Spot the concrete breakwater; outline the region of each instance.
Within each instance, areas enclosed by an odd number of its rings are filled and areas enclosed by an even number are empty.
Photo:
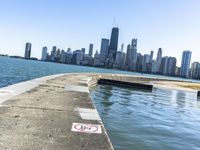
[[[54,150],[56,149],[65,150],[63,149],[75,150],[79,149],[84,150],[114,150],[112,145],[97,111],[90,97],[89,88],[92,88],[92,85],[96,84],[100,78],[105,79],[137,83],[148,84],[157,80],[151,79],[152,80],[132,76],[105,74],[97,75],[99,74],[63,74],[54,76],[46,77],[25,82],[13,85],[0,89],[0,149],[10,149],[14,150],[33,149],[50,149]]]
[[[98,81],[98,84],[110,85],[124,87],[138,89],[148,90],[152,90],[153,89],[153,85],[148,84],[136,83],[121,81],[108,79],[104,79],[100,78]]]

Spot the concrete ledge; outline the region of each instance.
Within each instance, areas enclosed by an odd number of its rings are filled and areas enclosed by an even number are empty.
[[[79,108],[75,110],[78,111],[82,119],[87,120],[97,120],[101,121],[101,119],[96,109],[81,108]]]
[[[200,97],[200,91],[197,91],[197,97]]]
[[[65,74],[59,74],[55,75],[47,76],[31,80],[19,83],[12,85],[6,87],[0,88],[0,105],[1,107],[2,103],[11,98],[21,94],[34,88],[40,85],[45,83],[48,80],[63,76]]]
[[[75,85],[77,86],[73,85],[68,85],[70,84],[66,85],[65,86],[64,90],[66,91],[70,91],[83,92],[89,93],[89,91],[88,87],[83,86],[79,86]]]
[[[124,87],[139,89],[147,90],[151,90],[153,89],[153,85],[138,83],[129,82],[123,81],[114,80],[102,78],[98,79],[98,84],[111,85],[115,86]]]

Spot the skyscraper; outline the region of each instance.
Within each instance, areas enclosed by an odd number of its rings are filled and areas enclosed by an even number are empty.
[[[161,63],[162,55],[162,48],[159,48],[157,54],[157,59],[156,57],[157,62]]]
[[[151,50],[150,57],[150,64],[153,60],[153,56],[154,52],[152,51]]]
[[[137,53],[137,56],[136,69],[137,72],[142,72],[142,67],[143,57],[141,53]]]
[[[191,66],[191,77],[194,79],[199,79],[200,77],[200,63],[198,62],[193,62]]]
[[[93,44],[89,44],[89,56],[91,56],[92,58],[93,52],[93,47],[94,45]]]
[[[166,75],[167,75],[168,59],[169,60],[168,56],[166,56],[161,59],[160,69],[159,69],[161,74]]]
[[[157,59],[156,57],[157,64],[157,68],[158,66],[157,71],[160,72],[159,68],[160,70],[160,68],[162,57],[162,48],[159,48],[157,54]]]
[[[80,50],[75,50],[73,53],[72,58],[71,62],[72,60],[72,64],[81,65],[84,57],[83,52]]]
[[[47,59],[47,47],[43,47],[42,50],[42,55],[41,60],[44,61]]]
[[[191,55],[192,55],[191,51],[187,50],[188,51],[183,51],[182,55],[182,59],[181,66],[180,75],[183,77],[187,77],[185,78],[189,77],[189,70],[191,59]]]
[[[130,43],[127,47],[126,63],[126,66],[128,70],[134,71],[136,70],[137,56],[137,39],[132,39],[131,46]]]
[[[131,51],[131,47],[130,43],[127,47],[126,57],[125,66],[126,64],[126,69],[129,70],[130,70],[131,62],[132,62]]]
[[[176,67],[176,63],[177,61],[175,57],[169,57],[168,60],[167,71],[167,75],[174,76],[175,74]]]
[[[85,56],[85,54],[86,49],[85,48],[81,48],[82,51]]]
[[[120,51],[123,52],[124,48],[124,44],[122,42]]]
[[[150,55],[148,54],[144,54],[143,58],[142,59],[142,72],[147,72],[148,70],[147,65],[149,64],[150,60]]]
[[[112,58],[114,61],[116,59],[116,55],[118,47],[118,42],[119,28],[115,27],[113,28],[112,29],[111,38],[110,38],[109,53],[109,57],[113,57]]]
[[[52,47],[51,56],[51,61],[54,61],[56,56],[57,47],[55,46]]]
[[[100,62],[104,65],[108,57],[109,43],[109,39],[102,39],[101,41],[100,56]]]
[[[24,57],[27,59],[29,59],[31,56],[31,48],[32,44],[28,42],[25,44],[25,53]]]
[[[132,39],[131,46],[131,51],[132,59],[132,63],[131,70],[134,71],[135,71],[136,67],[137,57],[137,39]]]

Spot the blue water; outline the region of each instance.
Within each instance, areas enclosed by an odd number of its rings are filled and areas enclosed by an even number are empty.
[[[130,89],[108,86],[99,85],[92,89],[91,94],[96,107],[101,117],[107,131],[110,137],[115,150],[200,150],[200,100],[197,100],[196,93],[192,93],[183,91],[169,90],[154,88],[152,92],[137,91]]]
[[[28,60],[5,57],[1,57],[0,55],[0,87],[2,87],[17,83],[19,82],[28,80],[48,75],[63,73],[71,73],[84,72],[105,73],[112,73],[116,74],[118,73],[123,74],[138,75],[142,76],[141,75],[140,73],[137,73],[122,71],[108,69],[104,69],[91,67],[87,67],[72,65],[54,63],[37,61]],[[194,80],[189,80],[185,79],[168,77],[164,76],[157,76],[153,75],[143,74],[143,76],[155,78],[161,78],[175,80],[183,80],[197,82]]]

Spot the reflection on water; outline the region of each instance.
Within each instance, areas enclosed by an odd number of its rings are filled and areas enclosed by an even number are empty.
[[[187,92],[183,91],[169,90],[154,88],[152,92],[137,91],[125,88],[121,88],[101,85],[94,88],[91,92],[94,102],[98,110],[107,130],[113,144],[116,150],[178,150],[196,150],[200,149],[200,102],[197,98],[195,93]]]
[[[176,99],[177,109],[184,109],[186,101],[185,98],[186,100],[186,96],[185,92],[177,92],[176,95]]]

